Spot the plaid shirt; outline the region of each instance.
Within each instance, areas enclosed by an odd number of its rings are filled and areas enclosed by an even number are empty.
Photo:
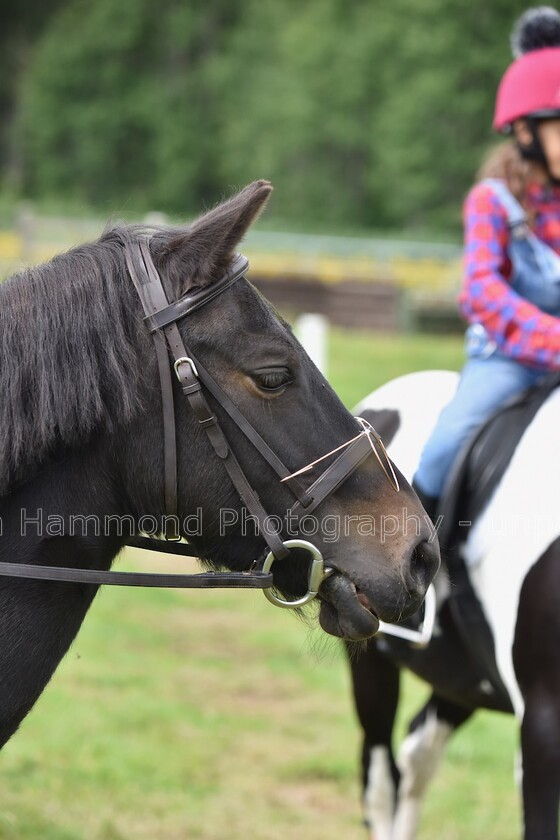
[[[460,309],[467,321],[482,324],[491,338],[496,341],[501,352],[521,362],[553,370],[560,370],[560,319],[544,312],[513,290],[508,281],[511,273],[511,265],[508,255],[509,232],[506,212],[488,185],[481,183],[474,186],[467,197],[464,207],[465,248],[463,285],[459,300]],[[535,214],[534,233],[544,242],[560,254],[560,187],[545,187],[530,183],[527,192],[527,209]]]

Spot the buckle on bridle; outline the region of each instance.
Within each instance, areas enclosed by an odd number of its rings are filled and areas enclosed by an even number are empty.
[[[181,377],[178,369],[181,364],[186,364],[190,365],[193,374],[198,380],[199,376],[198,371],[195,364],[193,360],[189,357],[184,356],[179,358],[174,362],[173,367],[176,375],[180,382],[181,381]]]

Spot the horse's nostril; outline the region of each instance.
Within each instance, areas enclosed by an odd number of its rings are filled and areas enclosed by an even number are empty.
[[[438,548],[428,541],[424,540],[414,546],[411,554],[409,566],[409,572],[411,580],[415,588],[427,588],[438,568],[439,564],[439,552]]]

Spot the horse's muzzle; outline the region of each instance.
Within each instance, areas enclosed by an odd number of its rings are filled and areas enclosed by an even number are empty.
[[[335,636],[355,641],[368,638],[375,634],[379,627],[379,621],[366,595],[345,575],[341,573],[335,573],[323,582],[320,590],[321,604],[319,619],[321,626],[325,632]]]

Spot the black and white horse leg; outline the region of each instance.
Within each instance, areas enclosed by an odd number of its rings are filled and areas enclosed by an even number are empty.
[[[364,735],[362,751],[362,770],[364,819],[369,829],[372,840],[392,840],[394,815],[399,778],[399,774],[392,751],[392,734],[399,697],[400,670],[379,651],[376,642],[372,641],[365,647],[347,645],[348,649],[356,710]]]
[[[529,571],[522,588],[513,649],[515,670],[525,705],[521,731],[522,767],[523,771],[524,833],[525,840],[558,840],[560,788],[560,541],[556,540]]]
[[[422,805],[430,782],[433,778],[441,761],[447,742],[455,730],[471,716],[473,710],[451,703],[434,692],[428,702],[411,722],[408,735],[404,740],[398,753],[398,766],[400,773],[400,780],[392,840],[412,840],[416,837]]]

